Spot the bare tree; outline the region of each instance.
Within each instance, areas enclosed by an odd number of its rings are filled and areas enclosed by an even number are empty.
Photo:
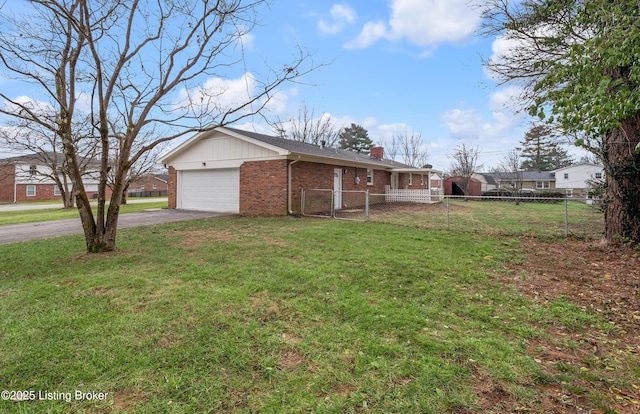
[[[498,165],[497,171],[502,179],[508,180],[512,185],[512,190],[518,191],[522,189],[523,176],[521,168],[521,160],[520,155],[517,149],[513,149],[508,153]]]
[[[533,1],[483,0],[478,2],[484,21],[483,32],[491,37],[496,36],[501,46],[495,48],[495,55],[485,64],[501,84],[511,83],[521,87],[521,108],[552,125],[560,127],[563,135],[576,137],[575,143],[595,155],[604,166],[606,186],[605,239],[609,241],[626,240],[640,244],[640,121],[640,83],[637,76],[640,50],[637,0],[555,0]]]
[[[409,133],[406,129],[404,133],[395,135],[393,137],[391,146],[394,158],[398,153],[402,155],[403,163],[413,167],[422,167],[427,163],[428,153],[421,134],[413,132]]]
[[[278,119],[270,125],[279,136],[287,139],[319,145],[323,143],[327,146],[335,146],[338,141],[342,127],[336,127],[331,116],[325,113],[316,116],[315,111],[309,108],[307,104],[303,103],[299,108],[297,118],[291,118],[287,120]]]
[[[16,119],[35,123],[58,137],[62,145],[89,252],[109,251],[115,249],[120,205],[130,169],[144,154],[163,143],[185,135],[229,124],[260,113],[283,83],[294,80],[314,69],[313,61],[299,48],[292,61],[278,67],[266,66],[269,72],[261,76],[247,71],[242,78],[246,86],[242,97],[229,102],[227,77],[237,68],[246,69],[242,45],[243,38],[255,25],[258,13],[265,0],[192,1],[106,0],[95,2],[84,0],[34,0],[21,5],[23,15],[17,17],[6,12],[0,16],[0,69],[6,77],[29,84],[35,96],[29,100],[18,99],[0,91],[0,97],[9,103],[10,110],[0,109],[2,113]],[[97,214],[93,212],[82,181],[81,154],[74,142],[74,120],[87,113],[91,116],[92,133],[98,148],[99,177]],[[106,193],[109,176],[113,177],[111,199],[107,206]],[[35,104],[45,100],[47,105]]]
[[[9,122],[8,126],[0,128],[0,144],[19,153],[25,153],[35,164],[45,168],[37,168],[28,172],[32,177],[40,181],[51,180],[57,185],[65,208],[74,208],[74,201],[72,183],[69,173],[69,166],[66,158],[63,154],[59,136],[35,123],[24,119],[17,122]],[[78,150],[78,163],[80,174],[84,177],[90,177],[95,167],[94,159],[96,148],[96,140],[88,139],[84,134],[90,130],[86,117],[82,123],[75,123],[73,141]]]
[[[462,143],[456,149],[452,157],[453,161],[450,168],[450,175],[460,177],[463,179],[462,183],[462,190],[468,194],[468,187],[472,176],[478,169],[482,167],[481,165],[477,165],[477,162],[479,151],[478,147],[467,147],[466,144]]]
[[[157,162],[161,153],[165,152],[167,146],[162,143],[151,150],[144,152],[142,156],[131,166],[128,173],[123,187],[122,204],[127,204],[128,192],[131,184],[137,180],[147,175],[152,174],[158,170],[158,166]],[[111,174],[109,177],[109,186],[113,189],[115,182],[114,178]],[[132,149],[136,152],[139,151],[139,146],[149,139],[134,144],[136,148]],[[114,160],[118,158],[117,149],[115,153],[112,157]]]

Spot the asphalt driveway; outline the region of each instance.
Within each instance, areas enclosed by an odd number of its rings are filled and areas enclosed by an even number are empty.
[[[4,244],[22,241],[54,237],[71,234],[83,233],[82,225],[79,218],[69,219],[10,225],[0,226],[0,244]],[[135,213],[120,214],[118,222],[118,229],[182,221],[186,221],[225,215],[221,213],[167,209],[154,209]]]

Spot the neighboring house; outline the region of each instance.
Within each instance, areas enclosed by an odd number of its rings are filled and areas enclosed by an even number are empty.
[[[139,197],[166,196],[168,193],[168,174],[146,174],[132,181],[129,186],[128,191],[128,196],[133,197]]]
[[[62,200],[60,190],[54,180],[47,176],[52,176],[52,170],[47,166],[34,154],[2,159],[0,159],[0,202],[12,202],[10,203],[33,201]],[[97,195],[98,187],[98,180],[88,176],[84,181],[85,187],[88,197],[92,198]],[[62,159],[60,159],[58,164],[62,165]]]
[[[480,182],[480,188],[481,192],[484,192],[498,188],[498,185],[495,179],[494,174],[488,173],[475,173],[470,177]]]
[[[589,196],[588,180],[604,180],[605,175],[603,166],[590,163],[581,163],[558,169],[554,171],[556,188],[565,193],[567,197],[584,198]]]
[[[491,175],[493,176],[498,188],[502,188],[512,190],[529,190],[542,192],[543,191],[553,191],[556,189],[554,172],[549,171],[521,171],[516,174],[507,172],[499,173],[492,173]]]
[[[370,155],[328,147],[321,146],[225,127],[221,127],[194,136],[163,157],[161,161],[169,169],[169,208],[201,210],[257,215],[286,215],[300,212],[301,190],[323,189],[336,191],[334,199],[335,209],[343,208],[342,192],[356,190],[379,194],[396,189],[430,189],[433,170],[429,168],[415,168],[384,158],[384,150],[380,147],[371,148]]]

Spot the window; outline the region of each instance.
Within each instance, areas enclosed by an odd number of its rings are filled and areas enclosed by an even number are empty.
[[[595,179],[602,179],[602,174],[601,172],[597,172],[596,174],[595,172]]]
[[[26,188],[26,196],[31,197],[36,196],[36,186],[34,185],[27,185]]]
[[[424,179],[424,175],[421,175],[420,185],[424,186],[425,182]]]
[[[547,181],[537,181],[536,184],[536,188],[539,189],[549,189],[550,187],[550,183]]]
[[[152,185],[152,189],[155,190],[157,189],[157,186],[154,182]]]
[[[367,185],[373,185],[374,181],[373,183],[374,174],[373,169],[367,169]]]
[[[31,177],[37,174],[37,166],[35,165],[30,165],[29,169]]]
[[[58,185],[54,185],[54,196],[60,196],[61,194],[61,193],[60,189]]]
[[[564,177],[565,181],[567,179],[569,179],[569,174],[568,173],[564,173]]]
[[[410,172],[409,176],[409,180],[408,185],[411,186],[412,186],[412,175]]]
[[[566,189],[566,197],[569,198],[573,197],[573,189]]]

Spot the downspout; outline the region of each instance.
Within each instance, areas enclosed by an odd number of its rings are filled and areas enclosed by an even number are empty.
[[[14,204],[17,203],[17,180],[16,165],[14,165],[14,187],[13,202]]]
[[[291,216],[292,215],[294,214],[292,208],[292,165],[300,161],[300,156],[298,156],[298,159],[294,160],[288,164],[288,212]]]

